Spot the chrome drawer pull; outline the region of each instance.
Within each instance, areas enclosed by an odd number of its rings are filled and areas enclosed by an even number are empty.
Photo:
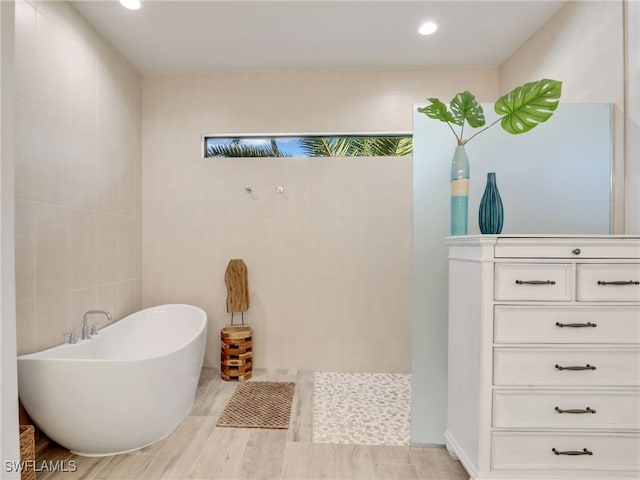
[[[595,414],[596,410],[589,408],[591,407],[586,407],[586,409],[560,409],[560,408],[556,406],[555,411],[560,414],[564,413],[575,414],[581,414],[590,413]]]
[[[600,285],[613,285],[617,286],[628,285],[640,285],[640,281],[636,281],[631,280],[627,281],[598,281],[597,284]]]
[[[552,448],[552,452],[553,451],[555,455],[568,455],[572,456],[585,455],[593,455],[593,452],[585,448],[581,451],[560,451],[554,448]]]
[[[529,281],[523,280],[515,280],[515,283],[519,285],[555,285],[556,283],[555,281],[551,280],[527,280]]]
[[[555,325],[561,328],[566,327],[576,328],[587,327],[593,327],[593,328],[597,327],[597,324],[591,322],[583,323],[566,323],[556,322]]]
[[[557,364],[556,363],[555,368],[558,370],[596,370],[596,367],[588,364],[584,366],[570,366],[564,367]]]

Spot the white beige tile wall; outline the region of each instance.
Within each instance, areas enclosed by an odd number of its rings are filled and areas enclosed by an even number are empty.
[[[108,309],[118,318],[138,309],[142,303],[141,264],[141,122],[142,80],[139,74],[65,2],[41,2],[16,0],[16,19],[16,277],[18,354],[27,353],[64,342],[62,333],[73,328],[79,333],[83,312],[91,308]]]
[[[517,49],[500,67],[500,89],[505,92],[526,81],[552,75],[563,82],[563,93],[561,101],[570,102],[617,102],[622,96],[623,72],[623,21],[621,0],[612,1],[570,1],[561,9],[526,42]]]
[[[472,89],[482,101],[494,100],[497,90],[497,69],[456,69],[448,70],[371,70],[225,73],[144,77],[143,113],[143,269],[145,306],[170,302],[187,302],[202,306],[209,314],[209,337],[206,364],[217,367],[219,360],[219,329],[226,324],[224,272],[230,258],[243,258],[248,266],[251,307],[245,318],[254,328],[254,355],[256,366],[268,368],[305,368],[329,371],[409,372],[411,366],[412,158],[202,159],[200,142],[202,133],[256,133],[412,131],[412,104],[425,102],[427,96],[436,95],[449,99],[459,90]],[[285,188],[282,194],[275,193],[277,185]],[[252,186],[253,194],[246,193],[245,186]]]

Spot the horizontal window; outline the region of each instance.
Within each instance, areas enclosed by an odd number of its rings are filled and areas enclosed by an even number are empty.
[[[248,136],[222,136],[204,135],[203,140],[203,157],[312,157],[335,156],[398,156],[413,155],[412,134],[350,135],[306,135],[288,136],[284,135],[270,136],[266,135]]]

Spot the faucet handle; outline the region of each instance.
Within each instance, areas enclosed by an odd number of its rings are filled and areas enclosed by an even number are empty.
[[[99,332],[98,328],[99,322],[95,322],[92,326],[91,328],[90,335],[93,336],[97,335]]]
[[[68,343],[70,344],[74,344],[78,342],[78,340],[76,336],[74,331],[73,330],[68,332],[63,333],[63,336],[68,336]]]

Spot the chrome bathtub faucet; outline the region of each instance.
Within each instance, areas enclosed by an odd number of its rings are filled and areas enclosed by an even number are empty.
[[[75,337],[75,333],[72,329],[71,331],[63,333],[63,336],[68,337],[68,344],[74,344],[78,342],[78,340],[76,336]]]
[[[83,340],[90,339],[92,334],[93,335],[98,333],[97,327],[98,323],[96,323],[92,326],[91,333],[89,331],[89,327],[87,321],[89,315],[97,314],[101,314],[107,317],[108,322],[112,322],[112,317],[110,313],[104,310],[90,310],[85,312],[83,316],[82,338]]]

